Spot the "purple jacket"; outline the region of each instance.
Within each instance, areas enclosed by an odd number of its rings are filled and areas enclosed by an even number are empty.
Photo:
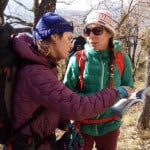
[[[73,120],[82,120],[86,118],[89,118],[104,111],[109,107],[114,104],[118,96],[118,92],[113,89],[105,89],[93,95],[87,96],[80,96],[68,89],[62,82],[57,80],[57,70],[55,66],[45,57],[36,51],[32,46],[32,38],[24,34],[20,34],[14,38],[14,45],[16,53],[20,56],[29,60],[33,62],[32,64],[24,66],[20,71],[17,77],[17,80],[15,88],[13,103],[13,126],[16,128],[23,124],[27,120],[32,116],[33,111],[37,109],[41,105],[46,106],[46,111],[41,114],[32,124],[21,131],[22,133],[27,135],[31,135],[30,127],[43,138],[49,134],[53,133],[60,123],[66,120],[72,119]],[[45,145],[43,145],[38,149],[50,150],[49,144],[45,140]]]

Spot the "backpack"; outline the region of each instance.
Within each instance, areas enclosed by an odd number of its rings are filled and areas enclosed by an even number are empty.
[[[78,64],[80,75],[79,73],[79,78],[77,86],[78,90],[79,90],[81,91],[83,87],[84,83],[83,76],[84,69],[86,60],[86,54],[85,50],[81,50],[83,51],[76,51],[76,60]],[[121,78],[122,77],[124,69],[124,56],[122,52],[120,51],[116,53],[115,54],[116,64],[117,64],[120,74]]]
[[[0,90],[0,108],[1,106],[0,113],[0,143],[5,143],[6,137],[3,135],[8,135],[9,133],[9,129],[11,129],[11,102],[10,97],[12,97],[12,87],[14,83],[14,78],[16,71],[14,65],[15,67],[16,61],[15,56],[11,50],[10,52],[11,47],[11,43],[10,45],[11,39],[11,34],[15,33],[14,29],[9,24],[5,24],[5,25],[0,26]]]
[[[44,107],[43,106],[39,106],[39,108],[33,112],[33,114],[29,120],[22,125],[17,129],[14,130],[12,127],[12,103],[13,89],[15,84],[15,80],[18,72],[22,64],[23,65],[25,62],[25,60],[23,60],[17,56],[13,50],[12,44],[13,34],[17,34],[16,33],[15,29],[9,24],[7,23],[5,24],[0,26],[0,144],[4,144],[8,143],[9,139],[13,137],[22,129],[31,123],[44,111]]]
[[[84,49],[84,46],[86,42],[86,39],[82,36],[77,36],[79,37],[74,37],[72,42],[73,46],[67,59],[66,64],[68,64],[70,57],[75,53],[77,52],[75,51],[79,51]]]

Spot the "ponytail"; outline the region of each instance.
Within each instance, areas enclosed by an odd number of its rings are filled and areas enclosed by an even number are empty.
[[[109,46],[110,52],[109,50],[110,54],[110,58],[109,69],[109,79],[107,85],[110,89],[111,88],[115,87],[114,79],[114,75],[115,63],[115,53],[114,49],[113,38],[110,38],[109,42]]]

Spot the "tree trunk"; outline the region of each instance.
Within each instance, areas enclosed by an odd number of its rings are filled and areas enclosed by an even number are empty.
[[[42,0],[40,4],[39,3],[37,0],[34,0],[34,13],[35,17],[34,21],[34,25],[36,25],[40,17],[45,13],[49,11],[54,12],[56,7],[56,4],[57,0]]]
[[[39,10],[39,4],[38,0],[34,0],[33,8],[34,16],[34,21],[33,25],[35,26],[39,18],[38,14]]]
[[[147,57],[148,55],[147,66],[147,78],[146,87],[150,87],[150,45],[147,49],[148,50],[148,54]],[[147,43],[150,44],[150,41]]]
[[[150,129],[150,88],[148,88],[147,92],[145,94],[145,101],[143,109],[143,111],[140,116],[138,122],[137,128],[145,130],[148,129]],[[146,87],[150,87],[150,47],[148,47],[148,54],[147,69],[147,78]]]
[[[4,11],[7,5],[9,0],[1,0],[0,3],[0,25],[4,24]]]
[[[146,130],[150,130],[150,88],[145,94],[145,105],[144,103],[143,111],[140,116],[138,122],[137,128],[139,129]]]

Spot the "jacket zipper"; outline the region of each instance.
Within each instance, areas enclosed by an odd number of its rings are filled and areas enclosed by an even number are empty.
[[[101,73],[101,77],[100,81],[101,79],[100,85],[101,85],[100,89],[103,89],[104,85],[104,69],[105,63],[104,63],[101,55],[100,54],[101,67],[102,69]]]
[[[100,89],[102,89],[104,84],[103,82],[104,78],[104,69],[105,63],[104,63],[101,55],[100,54],[101,67],[102,68],[100,82]],[[98,125],[96,125],[96,133],[98,134],[99,133],[98,130]],[[97,120],[100,116],[100,114],[96,116],[96,118]]]

